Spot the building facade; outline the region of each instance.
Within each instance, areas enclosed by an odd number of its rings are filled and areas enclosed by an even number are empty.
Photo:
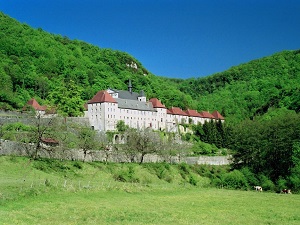
[[[212,114],[204,111],[199,113],[195,110],[190,109],[185,111],[177,107],[173,107],[168,110],[157,98],[153,98],[147,101],[144,91],[137,93],[132,91],[131,81],[129,82],[128,91],[111,89],[99,91],[88,103],[88,111],[87,115],[90,123],[93,129],[106,132],[107,131],[115,131],[118,121],[123,120],[128,127],[139,129],[151,128],[154,130],[164,130],[168,132],[178,132],[178,124],[187,123],[202,124],[206,121],[215,120],[224,120],[223,116],[218,111],[214,111]]]

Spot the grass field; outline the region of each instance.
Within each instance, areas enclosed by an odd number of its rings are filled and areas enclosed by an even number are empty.
[[[97,167],[83,163],[81,169],[73,170],[69,162],[57,172],[49,169],[45,172],[35,168],[29,160],[25,158],[0,157],[0,224],[300,224],[300,195],[287,195],[263,192],[245,191],[206,188],[200,185],[194,186],[180,182],[180,178],[174,178],[172,183],[163,182],[148,174],[148,182],[132,183],[116,182],[108,171],[112,171],[114,167],[107,168],[103,165]],[[117,165],[119,170],[121,165]]]

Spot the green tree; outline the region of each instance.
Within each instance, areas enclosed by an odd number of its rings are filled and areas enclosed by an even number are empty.
[[[215,122],[216,130],[217,132],[216,143],[215,143],[218,148],[226,147],[224,145],[225,133],[223,123],[221,120],[219,120]]]
[[[96,136],[96,132],[90,128],[86,127],[80,127],[78,133],[78,147],[83,150],[84,156],[84,162],[86,159],[86,157],[89,150],[95,150],[97,146]]]
[[[58,113],[62,115],[63,116],[74,117],[82,115],[84,110],[84,102],[81,98],[81,95],[83,90],[74,83],[75,82],[71,80],[67,83],[63,82],[56,87],[50,94],[51,101],[53,105],[57,108]]]
[[[124,132],[130,127],[124,123],[126,122],[122,121],[124,120],[119,120],[117,123],[116,127],[118,131],[119,132],[123,133]]]
[[[233,128],[233,141],[231,147],[234,151],[233,155],[235,168],[247,167],[257,174],[262,173],[274,182],[281,177],[281,178],[285,178],[289,176],[293,167],[296,167],[293,163],[293,150],[295,143],[300,140],[300,115],[290,112],[283,115],[280,114],[270,120],[265,120],[257,119],[253,121],[248,120]]]

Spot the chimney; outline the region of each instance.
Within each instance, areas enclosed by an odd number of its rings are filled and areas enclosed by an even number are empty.
[[[128,90],[132,95],[132,87],[131,80],[129,79]]]

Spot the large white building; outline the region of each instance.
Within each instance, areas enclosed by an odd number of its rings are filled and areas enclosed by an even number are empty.
[[[123,120],[129,127],[138,129],[151,128],[155,130],[164,130],[170,132],[178,132],[178,124],[185,123],[191,123],[196,124],[211,120],[224,120],[224,119],[217,110],[211,114],[204,111],[199,113],[195,110],[188,110],[184,111],[178,107],[174,107],[167,109],[157,98],[153,98],[147,101],[144,91],[140,91],[140,93],[132,92],[131,82],[129,82],[128,91],[111,89],[99,91],[88,103],[88,115],[91,126],[96,130],[103,131],[112,131],[116,130],[117,121]]]

